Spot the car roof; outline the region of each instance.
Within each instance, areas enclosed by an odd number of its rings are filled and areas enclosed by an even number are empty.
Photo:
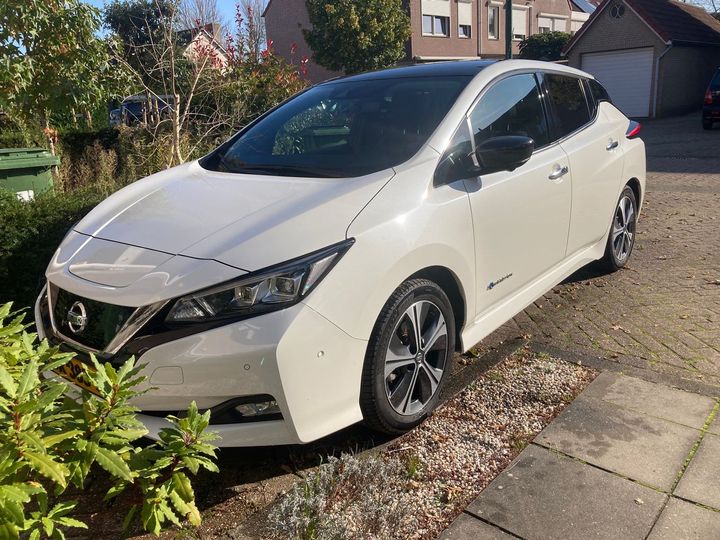
[[[592,75],[564,65],[550,62],[514,59],[508,60],[500,60],[474,59],[472,60],[457,60],[432,62],[395,67],[353,75],[339,77],[322,82],[318,86],[330,84],[368,80],[411,78],[464,76],[473,77],[483,70],[491,66],[498,70],[528,69],[542,71],[555,71],[593,79]]]
[[[456,60],[454,61],[445,61],[424,63],[390,68],[331,79],[322,84],[329,84],[341,82],[387,79],[433,77],[456,76],[474,76],[487,66],[498,62],[498,60]]]

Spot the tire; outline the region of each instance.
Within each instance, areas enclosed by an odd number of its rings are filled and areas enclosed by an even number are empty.
[[[364,364],[361,388],[360,404],[366,424],[378,431],[389,434],[398,434],[406,432],[419,424],[430,415],[438,403],[439,397],[451,371],[453,354],[455,346],[455,324],[453,311],[446,293],[434,282],[424,279],[413,279],[405,282],[395,290],[384,306],[376,322],[369,342]],[[423,330],[420,337],[421,345],[418,351],[415,327],[418,319]]]
[[[707,120],[703,119],[702,124],[703,129],[706,130],[711,130],[713,126],[713,122],[711,120]]]
[[[633,249],[635,240],[635,233],[638,211],[638,203],[634,192],[627,184],[621,194],[615,207],[612,224],[610,230],[602,263],[609,272],[614,272],[624,267],[629,259]]]

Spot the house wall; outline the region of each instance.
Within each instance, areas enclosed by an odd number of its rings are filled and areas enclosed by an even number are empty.
[[[462,58],[478,56],[477,36],[479,30],[476,11],[477,0],[473,0],[470,4],[472,15],[472,38],[459,38],[458,31],[459,11],[461,3],[456,0],[408,0],[412,33],[409,54],[410,59],[419,57],[444,58]],[[427,12],[426,14],[441,15],[450,14],[450,37],[428,36],[423,36],[422,20],[423,6]]]
[[[410,15],[412,35],[406,47],[407,60],[480,57],[485,58],[502,58],[505,53],[505,19],[504,0],[404,0],[403,4]],[[304,39],[301,29],[310,27],[304,0],[272,0],[264,14],[268,38],[273,40],[275,53],[289,59],[292,44],[296,43],[298,48],[294,61],[298,62],[305,54],[312,59],[312,53]],[[527,18],[526,36],[538,33],[538,14],[561,15],[565,32],[571,30],[571,7],[567,0],[515,0],[513,5],[524,10]],[[450,16],[449,36],[423,36],[423,9],[428,14]],[[489,39],[488,34],[488,5],[498,6],[499,24],[499,39]],[[308,64],[310,80],[316,83],[339,74],[318,66],[312,61]],[[470,39],[459,37],[459,24],[469,22],[472,26],[472,35]],[[513,41],[513,54],[519,54],[518,41]]]
[[[505,17],[504,0],[407,0],[411,17],[412,35],[409,51],[409,58],[426,57],[458,58],[479,56],[484,58],[505,57]],[[526,35],[531,35],[538,32],[538,14],[542,13],[558,15],[562,17],[564,31],[570,31],[571,8],[566,0],[536,0],[529,6],[523,1],[514,2],[515,8],[524,10],[527,18]],[[450,37],[422,36],[422,21],[423,9],[429,14],[441,14],[450,13]],[[460,13],[462,9],[470,11],[472,19],[473,34],[470,40],[457,37]],[[488,34],[488,11],[490,5],[498,7],[499,23],[498,39],[491,39]],[[519,40],[513,42],[513,54],[519,54]]]
[[[305,55],[311,59],[308,63],[308,77],[312,83],[316,83],[343,74],[329,70],[312,61],[312,51],[305,41],[302,29],[311,27],[304,0],[272,0],[264,14],[264,17],[268,39],[273,41],[273,49],[276,54],[297,65]],[[297,47],[296,53],[292,55],[291,50],[294,43]]]
[[[656,114],[660,116],[679,114],[701,108],[704,93],[715,71],[720,65],[720,47],[701,47],[673,46],[661,61],[659,68],[659,93]]]

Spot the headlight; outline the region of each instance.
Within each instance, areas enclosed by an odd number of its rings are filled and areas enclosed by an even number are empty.
[[[355,241],[350,239],[301,258],[244,276],[240,279],[183,297],[177,300],[166,317],[166,323],[183,323],[206,322],[258,314],[285,308],[297,302],[309,294],[312,290],[339,260]]]

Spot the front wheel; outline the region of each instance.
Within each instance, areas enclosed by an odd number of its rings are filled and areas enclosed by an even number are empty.
[[[367,350],[363,372],[360,404],[366,424],[375,429],[390,434],[399,434],[413,428],[423,421],[437,405],[441,391],[449,375],[455,344],[455,325],[453,312],[447,294],[436,284],[426,279],[413,279],[405,282],[394,292],[386,303],[375,325]]]
[[[608,239],[604,256],[602,261],[607,269],[612,272],[616,271],[625,266],[632,252],[634,246],[638,208],[637,200],[634,192],[629,186],[625,186],[616,206],[612,225]]]
[[[713,126],[713,122],[711,120],[707,120],[703,119],[702,124],[703,129],[706,130],[711,130]]]

